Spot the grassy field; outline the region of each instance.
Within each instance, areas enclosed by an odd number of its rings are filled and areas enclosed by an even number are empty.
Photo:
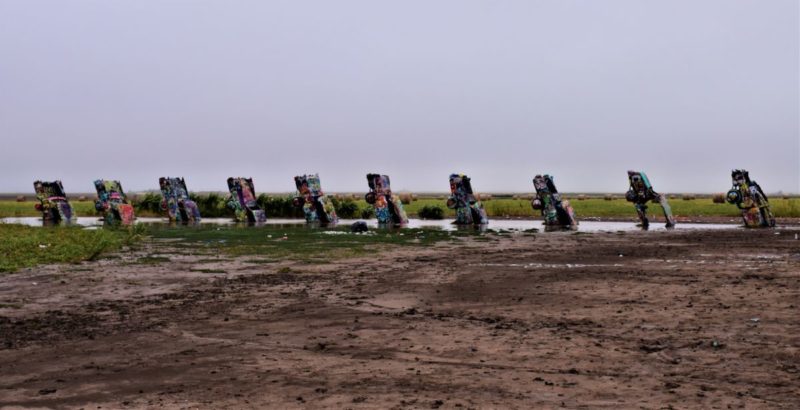
[[[233,226],[222,227],[206,226],[193,227],[188,229],[172,228],[153,228],[150,233],[154,239],[179,239],[179,242],[171,242],[171,246],[193,250],[208,250],[215,254],[220,252],[232,256],[251,255],[258,258],[254,261],[272,260],[276,258],[288,258],[308,262],[324,261],[336,258],[362,256],[384,246],[420,246],[429,245],[439,241],[451,241],[458,237],[472,234],[468,232],[451,232],[434,229],[415,229],[376,231],[359,234],[352,233],[345,227],[330,229],[311,229],[303,225],[292,224],[287,226],[273,226],[269,225],[252,229]]]
[[[12,224],[0,224],[0,272],[6,272],[47,263],[74,263],[82,261],[95,259],[106,252],[117,250],[124,244],[129,243],[139,237],[141,228],[123,229],[103,229],[89,230],[78,227],[60,227],[49,229]]]
[[[11,200],[0,201],[0,217],[15,217],[38,216],[42,215],[34,207],[37,202],[34,201],[18,202]],[[88,201],[84,202],[76,201],[70,201],[72,206],[77,215],[82,216],[91,216],[96,215],[96,213],[93,202]]]
[[[588,199],[582,200],[572,199],[570,201],[578,217],[620,217],[636,215],[632,205],[623,199],[606,200],[602,199]],[[691,200],[674,199],[669,201],[673,212],[676,216],[694,217],[699,216],[726,216],[735,217],[740,215],[739,210],[733,205],[725,204],[715,204],[709,197]],[[482,202],[490,217],[530,217],[535,215],[529,200],[521,199],[493,199]],[[800,217],[800,199],[772,199],[771,203],[773,211],[777,217]],[[445,208],[445,216],[453,217],[455,213],[444,206],[444,200],[434,199],[417,199],[404,207],[410,215],[415,215],[424,205],[438,205]],[[652,212],[661,213],[659,206],[654,204],[651,208]]]
[[[88,230],[77,227],[62,227],[47,229],[0,223],[0,273],[43,263],[69,263],[94,259],[103,253],[115,250],[135,238],[143,236],[145,228],[154,238],[181,238],[175,246],[214,250],[233,255],[252,255],[271,258],[293,257],[309,261],[363,255],[378,247],[398,245],[424,245],[443,240],[451,240],[461,234],[456,232],[410,229],[401,231],[377,232],[361,235],[350,234],[344,227],[332,230],[305,229],[304,225],[287,227],[269,226],[256,229],[244,229],[233,227],[198,227],[181,229],[158,227],[143,228],[140,224],[131,229],[106,229]],[[634,217],[633,206],[622,199],[607,200],[601,199],[574,200],[572,203],[579,217]],[[674,215],[687,217],[706,216],[738,217],[739,213],[733,205],[713,203],[710,198],[689,200],[671,200]],[[530,217],[535,216],[527,199],[492,199],[483,202],[491,217]],[[0,201],[0,217],[17,216],[38,216],[31,202]],[[772,199],[772,208],[777,217],[800,217],[800,199]],[[423,198],[406,205],[407,212],[414,217],[423,206],[439,206],[445,209],[445,218],[453,217],[453,211],[444,207],[444,200]],[[96,216],[91,202],[75,202],[74,207],[79,216]],[[367,204],[362,200],[356,200],[359,209],[367,208]],[[652,212],[661,213],[654,205]]]
[[[570,199],[578,217],[627,217],[635,214],[634,207],[623,199],[607,200],[596,198],[582,200]],[[692,217],[703,216],[716,216],[735,217],[740,214],[736,207],[727,203],[719,204],[713,203],[709,197],[690,200],[674,199],[669,201],[676,216]],[[528,199],[522,199],[501,198],[482,201],[490,217],[531,217],[535,216]],[[0,217],[11,217],[40,216],[34,208],[34,202],[0,201]],[[773,198],[771,204],[776,217],[800,217],[800,199],[796,198],[789,199]],[[416,216],[420,209],[427,205],[438,206],[444,209],[446,217],[452,217],[454,212],[446,208],[444,199],[421,198],[404,206],[410,216]],[[72,202],[75,211],[78,216],[97,216],[92,202]],[[362,199],[354,201],[360,209],[368,208],[368,204]],[[137,211],[138,216],[157,216],[157,213]],[[658,206],[653,205],[653,212],[660,213]]]
[[[436,229],[411,229],[353,234],[345,227],[321,230],[308,228],[304,225],[266,226],[255,228],[228,226],[167,227],[138,225],[127,229],[85,229],[78,227],[57,227],[49,228],[31,227],[15,224],[0,224],[0,272],[10,272],[22,268],[51,263],[73,263],[100,258],[103,254],[120,249],[124,245],[139,241],[170,239],[169,249],[195,254],[222,254],[232,256],[250,255],[254,263],[270,262],[285,258],[311,263],[322,262],[335,258],[361,256],[387,246],[425,246],[440,241],[451,241],[474,232],[449,232]],[[139,263],[161,262],[164,257],[140,258]]]

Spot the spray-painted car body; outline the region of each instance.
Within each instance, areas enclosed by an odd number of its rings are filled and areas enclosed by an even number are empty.
[[[42,213],[44,224],[69,224],[73,222],[75,217],[73,210],[67,198],[63,188],[62,182],[58,180],[50,182],[36,180],[34,185],[36,196],[39,201],[35,208]]]
[[[119,224],[128,225],[133,223],[135,217],[133,206],[129,203],[125,194],[119,181],[111,180],[96,180],[94,183],[97,193],[97,198],[95,202],[95,209],[102,214],[105,222],[108,224]]]
[[[533,209],[541,212],[546,230],[569,229],[577,229],[578,224],[575,213],[568,200],[562,199],[554,184],[554,178],[548,174],[543,175],[536,175],[533,180],[533,184],[536,191],[536,195],[531,201]]]
[[[403,225],[408,223],[408,218],[406,213],[403,208],[402,202],[400,198],[392,193],[391,189],[389,176],[379,174],[371,173],[366,175],[370,191],[365,196],[366,202],[374,206],[377,219],[379,224],[384,225]]]
[[[297,194],[293,200],[293,204],[297,207],[302,208],[306,221],[310,223],[317,222],[324,224],[335,224],[338,220],[334,206],[330,199],[326,196],[321,188],[321,182],[318,174],[309,175],[295,176],[294,179],[297,190]]]
[[[266,214],[258,205],[252,178],[236,178],[230,177],[227,181],[230,194],[226,205],[234,211],[236,220],[240,222],[261,223],[266,221]]]
[[[626,194],[626,200],[634,204],[641,222],[642,228],[649,228],[649,220],[647,216],[647,202],[651,201],[659,203],[663,210],[666,223],[665,225],[668,229],[674,227],[676,223],[666,197],[655,192],[647,176],[644,172],[636,171],[628,171],[628,175],[630,187]]]
[[[200,212],[196,203],[190,199],[187,187],[182,177],[176,178],[162,177],[158,179],[163,198],[161,205],[163,209],[167,211],[169,219],[174,222],[193,223],[199,222],[201,218]]]
[[[733,185],[726,195],[726,199],[729,203],[734,204],[741,210],[744,223],[746,227],[775,227],[775,218],[771,211],[767,196],[763,192],[760,186],[757,182],[750,180],[749,172],[745,170],[733,170],[731,174]]]
[[[451,174],[449,178],[451,194],[447,201],[447,207],[456,211],[456,219],[454,223],[460,225],[482,225],[488,223],[488,218],[485,210],[474,194],[471,185],[471,179],[463,174]]]

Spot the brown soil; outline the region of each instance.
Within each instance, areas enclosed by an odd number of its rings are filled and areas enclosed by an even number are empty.
[[[134,259],[157,249],[154,244],[134,255],[79,265],[46,266],[0,277],[0,406],[35,408],[542,408],[800,408],[800,243],[793,230],[737,230],[598,234],[553,234],[498,236],[427,248],[401,248],[368,258],[336,261],[329,264],[251,263],[250,258],[208,260],[209,256],[183,255],[157,248],[173,261],[132,265]]]

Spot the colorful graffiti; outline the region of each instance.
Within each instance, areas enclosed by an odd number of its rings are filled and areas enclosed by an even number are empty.
[[[266,214],[258,205],[252,178],[234,178],[232,177],[227,179],[227,183],[230,194],[226,202],[227,206],[234,211],[236,220],[240,222],[257,223],[262,223],[266,221]]]
[[[554,177],[546,174],[544,175],[536,175],[533,180],[533,184],[536,191],[536,197],[531,201],[533,209],[539,211],[544,219],[545,230],[570,229],[577,229],[578,223],[576,219],[574,211],[568,200],[562,199],[554,184]]]
[[[293,204],[298,208],[302,208],[307,222],[319,222],[325,224],[335,224],[338,220],[335,209],[331,201],[326,196],[321,188],[321,182],[318,174],[309,175],[295,176],[294,179],[297,190],[297,194],[293,200]]]
[[[196,203],[190,199],[184,179],[181,177],[176,178],[162,177],[159,180],[160,189],[163,197],[161,205],[162,209],[167,211],[169,219],[173,222],[194,223],[199,222],[201,218],[200,212]]]
[[[408,218],[403,208],[402,202],[398,196],[393,194],[391,189],[389,176],[372,173],[366,175],[370,191],[365,196],[366,202],[374,206],[379,225],[403,225],[408,223]]]
[[[134,219],[134,211],[133,206],[129,203],[125,194],[119,181],[105,180],[96,180],[94,183],[97,193],[97,198],[95,202],[95,209],[103,215],[104,221],[108,224],[118,224],[129,225],[133,223]]]
[[[734,204],[741,210],[744,223],[746,227],[775,227],[775,218],[771,211],[767,196],[766,196],[758,183],[750,179],[748,170],[732,170],[732,179],[733,185],[726,195],[727,202]]]
[[[488,223],[488,217],[481,203],[477,199],[474,194],[471,185],[471,179],[463,174],[451,174],[449,178],[451,194],[446,203],[448,208],[456,210],[456,219],[454,223],[460,225],[482,225]]]
[[[75,217],[71,206],[67,198],[60,180],[48,182],[38,180],[34,182],[34,187],[39,203],[35,205],[35,208],[42,213],[44,225],[55,224],[69,224],[74,222]]]
[[[634,204],[641,222],[642,228],[647,229],[649,226],[649,220],[647,216],[647,202],[650,201],[659,203],[663,210],[667,228],[673,228],[676,223],[666,197],[655,192],[647,176],[644,172],[634,171],[628,171],[628,175],[630,187],[626,194],[626,200]]]

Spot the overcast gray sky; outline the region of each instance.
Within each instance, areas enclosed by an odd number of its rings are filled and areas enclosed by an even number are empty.
[[[365,172],[389,173],[395,189],[446,191],[450,172],[468,173],[477,191],[532,191],[531,178],[537,173],[553,173],[561,191],[623,192],[627,187],[626,169],[646,170],[658,191],[669,192],[722,192],[730,186],[730,168],[745,167],[767,192],[800,190],[800,13],[797,0],[771,0],[443,1],[21,1],[0,0],[0,192],[29,192],[35,179],[63,179],[67,192],[90,192],[95,178],[120,179],[128,190],[156,189],[159,175],[185,176],[191,190],[224,190],[227,176],[253,176],[258,191],[291,191],[295,174],[318,172],[327,191],[366,191]]]

